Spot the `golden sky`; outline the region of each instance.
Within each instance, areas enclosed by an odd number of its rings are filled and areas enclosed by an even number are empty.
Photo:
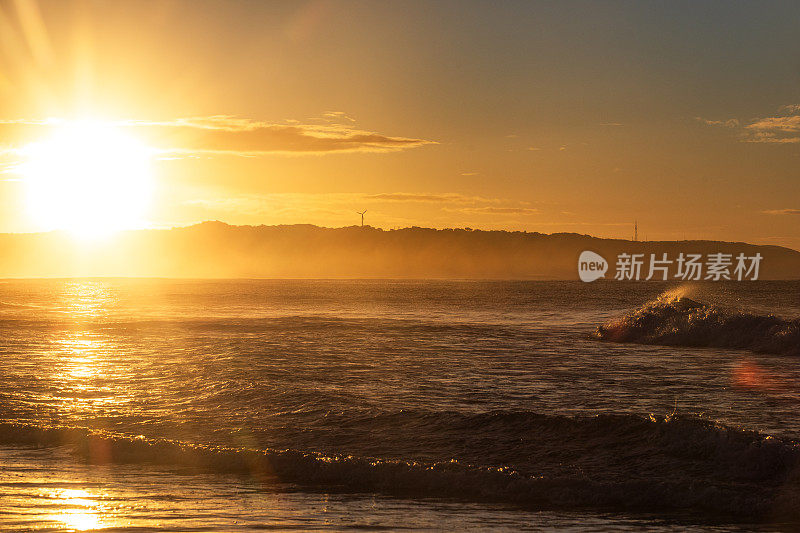
[[[348,2],[318,0],[295,2],[218,1],[89,2],[16,0],[0,2],[0,232],[50,230],[76,210],[101,224],[108,217],[90,206],[106,195],[69,195],[58,169],[75,151],[105,154],[95,167],[98,178],[132,171],[124,153],[106,139],[117,134],[149,148],[149,200],[138,227],[167,227],[217,219],[234,224],[312,224],[338,226],[360,223],[358,212],[367,209],[366,223],[385,228],[412,226],[494,228],[631,238],[636,219],[642,236],[651,240],[718,239],[800,247],[800,186],[797,175],[800,150],[800,36],[796,29],[800,5],[678,2]],[[58,190],[62,206],[39,202],[52,216],[31,216],[29,146],[40,146],[36,172],[53,174],[35,190]],[[108,127],[76,138],[65,125],[95,121]],[[61,159],[42,149],[60,137]],[[104,190],[101,182],[81,185]]]

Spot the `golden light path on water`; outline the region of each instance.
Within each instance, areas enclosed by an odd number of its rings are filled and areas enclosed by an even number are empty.
[[[119,403],[125,392],[116,390],[105,377],[114,373],[114,346],[109,336],[85,326],[93,320],[104,314],[113,298],[105,283],[94,281],[77,281],[66,284],[63,296],[64,312],[75,319],[76,323],[72,331],[65,331],[62,337],[53,340],[54,364],[52,378],[58,392],[62,413],[68,418],[82,418],[97,412],[101,408]]]
[[[92,379],[100,372],[107,358],[107,347],[102,339],[90,332],[78,330],[68,334],[58,341],[63,366],[61,374],[65,389],[73,391],[78,394],[64,396],[62,406],[65,411],[77,412],[94,410],[99,402],[113,402],[114,398],[85,397],[95,388],[91,384]],[[61,522],[66,526],[81,531],[111,526],[102,519],[103,510],[97,494],[83,489],[59,489],[49,494],[56,504],[65,507],[60,512],[49,517],[53,522]],[[102,302],[108,298],[108,291],[99,283],[75,282],[66,286],[64,297],[68,312],[76,318],[90,318],[98,315],[102,309]]]
[[[65,284],[60,300],[61,304],[59,311],[75,320],[75,327],[70,331],[63,331],[61,336],[52,340],[52,371],[50,376],[55,394],[49,400],[58,405],[64,418],[80,420],[119,402],[121,398],[113,388],[103,383],[106,373],[112,371],[114,346],[109,341],[108,336],[85,327],[93,320],[104,314],[114,299],[105,283],[98,281],[73,281]],[[43,522],[57,524],[61,527],[79,531],[118,527],[123,524],[108,518],[107,495],[100,490],[81,488],[51,488],[47,486],[53,481],[48,479],[35,497],[47,501],[49,506],[60,510],[56,513],[39,517]],[[69,479],[68,484],[80,486],[82,479]]]
[[[144,391],[132,384],[137,381],[147,381],[147,393],[166,394],[161,385],[151,380],[153,376],[140,359],[132,355],[123,333],[111,326],[123,315],[116,315],[119,295],[113,283],[103,280],[69,280],[56,290],[55,305],[48,310],[69,326],[53,329],[42,346],[50,368],[41,375],[45,383],[39,400],[53,408],[51,415],[59,424],[81,426],[88,424],[95,429],[115,431],[114,418],[128,416],[138,408],[135,398],[140,398]],[[108,463],[107,449],[102,446],[90,446],[86,456],[74,456],[68,445],[57,453],[58,459],[45,456],[44,463],[34,468],[39,473],[25,480],[29,487],[24,496],[18,495],[20,507],[28,509],[27,519],[36,524],[57,530],[86,531],[133,527],[160,529],[166,523],[177,522],[190,525],[203,513],[193,504],[187,509],[186,504],[199,497],[215,498],[208,493],[209,476],[199,475],[196,479],[165,469],[150,470],[149,466]],[[282,496],[273,492],[265,496],[271,500],[270,508],[260,510],[281,520],[288,519],[294,511],[282,503]],[[258,493],[267,488],[259,481],[245,481],[257,484]],[[213,504],[224,508],[227,502],[215,500]],[[30,468],[26,457],[21,464],[23,469]],[[254,491],[253,486],[233,490]],[[0,486],[5,481],[0,472]],[[219,481],[224,491],[228,486]]]

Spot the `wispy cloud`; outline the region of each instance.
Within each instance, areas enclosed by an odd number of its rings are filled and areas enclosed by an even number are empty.
[[[322,115],[326,120],[331,121],[346,120],[355,124],[356,120],[342,111],[330,111],[332,112],[327,112]]]
[[[291,193],[277,193],[275,194],[252,194],[233,196],[226,196],[212,195],[207,198],[196,198],[183,201],[184,205],[198,207],[222,215],[235,213],[244,215],[257,216],[269,215],[274,216],[301,216],[307,219],[309,214],[333,215],[341,212],[341,205],[353,200],[352,195],[346,194],[313,194]]]
[[[458,211],[465,213],[492,215],[529,215],[538,214],[539,210],[535,208],[525,207],[513,207],[491,206],[481,206],[477,207],[466,207],[458,209]]]
[[[786,209],[782,209],[768,210],[764,211],[765,214],[776,215],[800,215],[800,209],[792,209],[788,208]]]
[[[457,204],[468,203],[495,203],[504,201],[496,198],[487,198],[476,196],[469,196],[456,193],[428,193],[424,194],[399,192],[397,193],[384,193],[363,195],[362,198],[366,200],[373,200],[395,202],[413,202],[436,203],[453,203]]]
[[[719,120],[711,120],[705,119],[701,117],[696,117],[696,121],[697,120],[707,125],[712,126],[718,126],[730,128],[737,128],[740,124],[737,119]]]
[[[275,123],[225,115],[181,118],[162,121],[126,120],[114,122],[118,126],[131,130],[154,147],[163,151],[181,154],[202,153],[224,153],[242,155],[255,155],[273,153],[298,154],[318,154],[352,152],[394,152],[436,143],[426,139],[387,135],[355,128],[352,124],[343,124],[336,121],[344,120],[349,122],[353,120],[342,112],[330,112],[325,114],[325,124],[305,124],[294,121]],[[0,120],[0,142],[21,144],[45,135],[49,129],[57,127],[61,122],[57,120],[16,119],[12,120]]]
[[[186,118],[163,122],[129,121],[127,126],[144,129],[148,138],[157,138],[160,145],[177,151],[228,152],[241,154],[290,153],[322,154],[336,152],[387,152],[403,150],[436,143],[432,141],[416,138],[392,136],[356,129],[349,125],[330,123],[325,125],[292,123],[280,124],[224,115],[218,116]],[[327,114],[335,118],[346,117],[339,112]]]
[[[419,193],[395,192],[374,194],[362,193],[296,193],[250,194],[235,196],[221,196],[210,194],[205,198],[197,198],[185,201],[184,205],[202,208],[211,212],[256,215],[286,216],[293,215],[306,219],[309,213],[331,215],[336,214],[348,218],[356,208],[369,209],[384,216],[396,211],[397,207],[391,205],[400,203],[425,205],[430,214],[431,204],[442,212],[481,215],[531,215],[540,212],[527,202],[498,198],[491,198],[453,193]]]
[[[800,103],[781,106],[775,115],[755,118],[747,121],[741,121],[735,118],[719,120],[713,120],[697,117],[699,121],[707,125],[727,128],[736,131],[741,141],[753,143],[792,144],[800,142]]]

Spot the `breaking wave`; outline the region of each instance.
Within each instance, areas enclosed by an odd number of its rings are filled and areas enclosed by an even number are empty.
[[[688,416],[648,417],[609,413],[591,417],[552,416],[528,412],[496,412],[473,415],[436,413],[392,415],[408,424],[434,424],[446,431],[449,426],[471,426],[490,446],[501,434],[515,442],[515,450],[507,450],[508,464],[482,465],[455,459],[432,461],[382,458],[308,451],[216,446],[111,433],[74,427],[27,424],[11,421],[0,422],[0,444],[45,447],[66,446],[85,461],[96,463],[141,463],[252,476],[267,484],[273,482],[326,491],[369,492],[413,498],[450,498],[469,501],[501,503],[536,509],[601,509],[663,513],[690,512],[749,521],[756,519],[800,520],[800,480],[796,472],[800,451],[797,443]]]
[[[706,305],[681,295],[668,293],[638,309],[598,327],[593,336],[603,341],[681,346],[744,349],[759,352],[789,355],[800,355],[800,319],[788,320],[772,315],[761,315],[723,309],[714,305]]]

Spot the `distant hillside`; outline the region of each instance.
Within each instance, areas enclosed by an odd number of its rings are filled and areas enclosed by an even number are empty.
[[[384,230],[368,227],[325,228],[309,225],[273,226],[232,226],[218,222],[206,222],[192,227],[124,232],[105,243],[79,244],[57,233],[0,234],[0,277],[128,276],[178,277],[363,278],[577,279],[577,259],[582,250],[591,250],[604,256],[611,265],[607,277],[612,277],[618,253],[667,253],[674,259],[680,253],[760,253],[763,258],[760,279],[800,279],[800,252],[782,247],[708,241],[630,242],[566,233],[548,235],[537,233],[454,229],[438,230],[414,227],[396,230]]]

